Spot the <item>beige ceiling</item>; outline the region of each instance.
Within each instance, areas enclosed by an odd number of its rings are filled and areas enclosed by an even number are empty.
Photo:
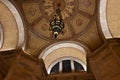
[[[107,40],[104,38],[113,38],[120,37],[120,26],[119,28],[120,22],[120,10],[119,12],[120,7],[120,5],[119,7],[120,1],[118,0],[8,0],[10,1],[5,0],[4,1],[0,1],[0,13],[1,11],[0,15],[0,44],[1,50],[15,49],[21,47],[19,48],[24,48],[24,51],[31,55],[35,56],[38,58],[43,58],[45,65],[47,69],[51,66],[51,64],[62,58],[73,58],[77,59],[81,61],[86,65],[87,65],[86,58],[87,55],[91,55],[89,54],[94,51],[102,45]],[[62,14],[65,25],[64,34],[60,34],[57,39],[52,38],[52,34],[49,30],[49,25],[51,18],[54,14],[55,10],[58,5],[62,11]],[[57,43],[61,43],[64,42],[72,42],[75,44],[80,46],[83,50],[81,50],[77,48],[70,45],[66,47],[64,46],[60,47]],[[51,52],[46,56],[44,57],[40,57],[40,55],[47,55],[43,52],[48,50],[48,46],[52,47],[54,45],[52,44],[58,45],[58,49],[54,48],[55,50],[50,49]]]
[[[52,40],[51,32],[49,30],[49,25],[51,17],[54,15],[55,11],[56,8],[59,3],[60,5],[60,9],[62,10],[62,14],[65,24],[65,31],[64,35],[60,35],[59,34],[58,39],[67,39],[72,37],[80,33],[85,30],[85,29],[91,20],[92,15],[94,14],[95,6],[95,0],[89,0],[91,1],[87,0],[52,0],[36,1],[38,0],[33,1],[29,0],[26,0],[22,2],[22,5],[25,16],[27,20],[28,24],[32,25],[33,26],[29,26],[33,31],[39,33],[36,35],[41,36],[45,37],[43,38],[49,39],[51,38]]]
[[[42,1],[38,0],[21,0],[23,1],[19,1],[21,7],[20,9],[24,18],[26,26],[28,30],[28,41],[26,47],[26,51],[32,53],[30,54],[36,55],[38,56],[41,51],[48,46],[56,42],[63,41],[68,41],[70,40],[83,43],[86,46],[90,48],[90,50],[93,50],[99,46],[100,46],[103,41],[102,40],[99,36],[98,28],[97,24],[100,24],[98,23],[97,22],[97,16],[96,11],[97,13],[97,7],[99,3],[97,0],[46,0]],[[51,17],[55,14],[55,10],[58,5],[60,6],[58,7],[62,10],[62,14],[65,25],[64,34],[60,34],[57,39],[52,38],[52,34],[49,30],[49,25]],[[93,37],[95,41],[91,41],[91,40]],[[41,44],[38,44],[39,43]]]
[[[18,46],[19,39],[22,39],[26,40],[26,41],[25,51],[35,56],[39,56],[42,51],[48,46],[54,43],[62,41],[73,41],[78,42],[82,44],[86,47],[92,52],[103,44],[105,40],[103,35],[101,31],[101,27],[100,25],[98,13],[99,11],[99,6],[100,2],[98,1],[106,1],[104,0],[10,0],[11,3],[16,9],[19,13],[19,16],[20,15],[24,25],[25,31],[23,29],[22,31],[27,33],[22,33],[26,35],[24,39],[24,35],[23,34],[21,38],[18,38],[18,34],[20,36],[18,33],[20,29],[16,19],[15,16],[18,13],[14,14],[4,5],[0,3],[0,7],[3,13],[7,15],[9,15],[9,19],[5,16],[7,18],[2,17],[5,15],[1,14],[0,13],[0,18],[3,28],[6,24],[5,30],[6,28],[4,39],[4,43],[3,47],[8,48],[16,48],[17,44]],[[115,37],[119,37],[120,32],[119,24],[119,20],[118,20],[120,16],[118,15],[119,13],[119,4],[118,4],[120,1],[114,0],[109,0],[106,6],[107,6],[107,9],[105,11],[107,10],[106,18],[108,23],[105,23],[109,25],[107,27],[110,33]],[[61,11],[62,9],[62,14],[65,25],[65,33],[62,35],[61,33],[56,40],[52,36],[50,31],[49,30],[49,23],[51,18],[54,14],[56,7],[59,4]],[[9,21],[8,22],[5,22],[5,20],[1,20],[1,19],[5,19]],[[10,36],[8,36],[8,34],[12,35],[12,37]],[[104,27],[102,26],[103,27],[102,32],[104,28]],[[115,4],[115,8],[114,6]],[[12,25],[12,29],[11,27]]]

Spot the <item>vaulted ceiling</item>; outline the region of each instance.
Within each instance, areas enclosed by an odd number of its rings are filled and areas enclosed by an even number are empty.
[[[22,1],[21,1],[23,13],[27,23],[31,32],[32,32],[37,36],[47,41],[52,41],[54,40],[51,35],[51,32],[49,30],[49,25],[51,17],[53,16],[57,7],[57,5],[59,5],[61,10],[62,10],[62,15],[64,20],[65,26],[65,33],[62,35],[58,36],[58,39],[56,40],[61,40],[75,38],[79,36],[79,35],[83,35],[87,30],[85,29],[90,27],[90,23],[95,19],[97,7],[97,1],[93,0],[89,1],[91,0],[33,0],[24,0]]]
[[[54,43],[55,42],[69,40],[76,41],[81,43],[85,45],[92,51],[96,49],[98,47],[103,43],[103,40],[101,36],[98,18],[98,11],[99,1],[97,0],[21,0],[20,3],[21,8],[20,8],[25,21],[25,23],[28,30],[29,28],[28,34],[29,38],[27,42],[27,51],[31,52],[32,53],[39,53],[35,51],[42,51],[42,49],[49,45]],[[63,35],[60,34],[57,39],[52,38],[51,33],[49,30],[49,25],[51,17],[54,15],[56,8],[58,5],[62,11],[62,14],[65,25],[65,31]],[[93,39],[95,40],[92,40]]]
[[[15,6],[19,13],[22,18],[25,30],[25,46],[24,44],[25,51],[33,55],[37,56],[48,46],[54,43],[61,41],[74,41],[82,44],[87,47],[90,51],[93,51],[99,47],[105,42],[105,38],[102,32],[101,26],[100,22],[99,11],[100,0],[10,0],[11,3]],[[59,6],[62,11],[63,21],[64,19],[65,27],[64,34],[60,34],[57,39],[54,39],[52,36],[50,31],[49,30],[49,25],[51,17],[54,15],[55,11],[57,6]]]

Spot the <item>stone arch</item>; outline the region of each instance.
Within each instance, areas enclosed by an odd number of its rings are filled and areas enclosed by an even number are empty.
[[[24,27],[23,22],[20,15],[18,11],[12,3],[8,0],[1,0],[0,3],[1,4],[0,7],[1,9],[0,10],[2,10],[2,13],[0,13],[0,21],[2,25],[3,29],[4,37],[3,35],[4,41],[1,43],[0,44],[1,46],[2,44],[1,49],[2,50],[9,50],[14,49],[20,47],[22,47],[25,41],[25,31]]]
[[[40,55],[39,54],[39,58],[42,58],[44,60],[46,68],[48,71],[49,73],[49,68],[52,63],[55,63],[55,61],[60,60],[62,58],[72,58],[70,57],[75,58],[77,59],[83,63],[84,63],[84,67],[86,70],[85,64],[87,67],[87,62],[86,55],[90,52],[89,49],[85,48],[86,47],[82,44],[77,42],[71,41],[60,41],[62,42],[58,42],[53,44],[49,46],[45,49],[44,49]]]
[[[116,0],[100,0],[100,7],[99,11],[100,17],[100,22],[102,31],[106,39],[111,38],[119,38],[120,36],[120,29],[119,24],[120,26],[120,19],[119,21],[120,17],[119,13],[120,14],[119,8],[120,6],[119,5],[120,1]]]
[[[107,10],[107,0],[100,0],[100,10],[99,8],[100,12],[99,10],[100,18],[100,22],[102,31],[106,39],[107,38],[112,38],[112,35],[109,29],[107,21],[106,8]]]

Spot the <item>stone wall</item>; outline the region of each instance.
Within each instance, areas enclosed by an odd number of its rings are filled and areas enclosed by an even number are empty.
[[[93,55],[89,56],[91,68],[93,73],[94,73],[96,80],[119,80],[120,78],[120,39],[113,39],[109,40],[102,46],[93,53],[91,54]]]

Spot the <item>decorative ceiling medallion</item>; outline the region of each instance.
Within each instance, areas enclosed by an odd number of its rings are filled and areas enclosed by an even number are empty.
[[[31,23],[32,23],[41,16],[41,13],[39,7],[39,3],[23,3],[23,7],[24,13],[28,22]]]
[[[49,25],[49,21],[45,18],[42,18],[33,28],[34,31],[38,33],[39,36],[39,34],[46,37],[50,37]]]
[[[28,13],[29,15],[34,16],[36,13],[36,9],[32,8],[29,8]]]
[[[91,15],[95,14],[94,13],[96,2],[96,0],[79,0],[79,7],[78,7],[80,11],[82,11],[90,14]]]
[[[81,26],[83,22],[81,19],[77,19],[76,21],[76,25],[79,26]]]
[[[90,0],[84,0],[84,2],[83,3],[86,8],[90,7],[91,5],[91,4]]]
[[[84,16],[80,14],[76,14],[74,18],[73,16],[73,18],[70,22],[72,26],[74,31],[75,31],[76,34],[80,33],[80,32],[85,30],[86,27],[90,20],[91,19],[87,18]]]
[[[58,6],[61,11],[64,10],[66,5],[64,0],[54,0],[53,5],[53,7],[56,11],[58,8]]]
[[[63,17],[63,19],[68,18],[70,15],[71,17],[71,13],[72,14],[75,7],[75,3],[74,5],[75,1],[76,0],[45,0],[44,4],[43,5],[45,9],[45,11],[48,15],[49,16],[50,16],[55,13],[57,7],[58,9],[58,6],[61,11],[61,13]]]
[[[43,31],[47,31],[48,29],[48,25],[44,24],[43,25],[42,23],[41,28]]]

